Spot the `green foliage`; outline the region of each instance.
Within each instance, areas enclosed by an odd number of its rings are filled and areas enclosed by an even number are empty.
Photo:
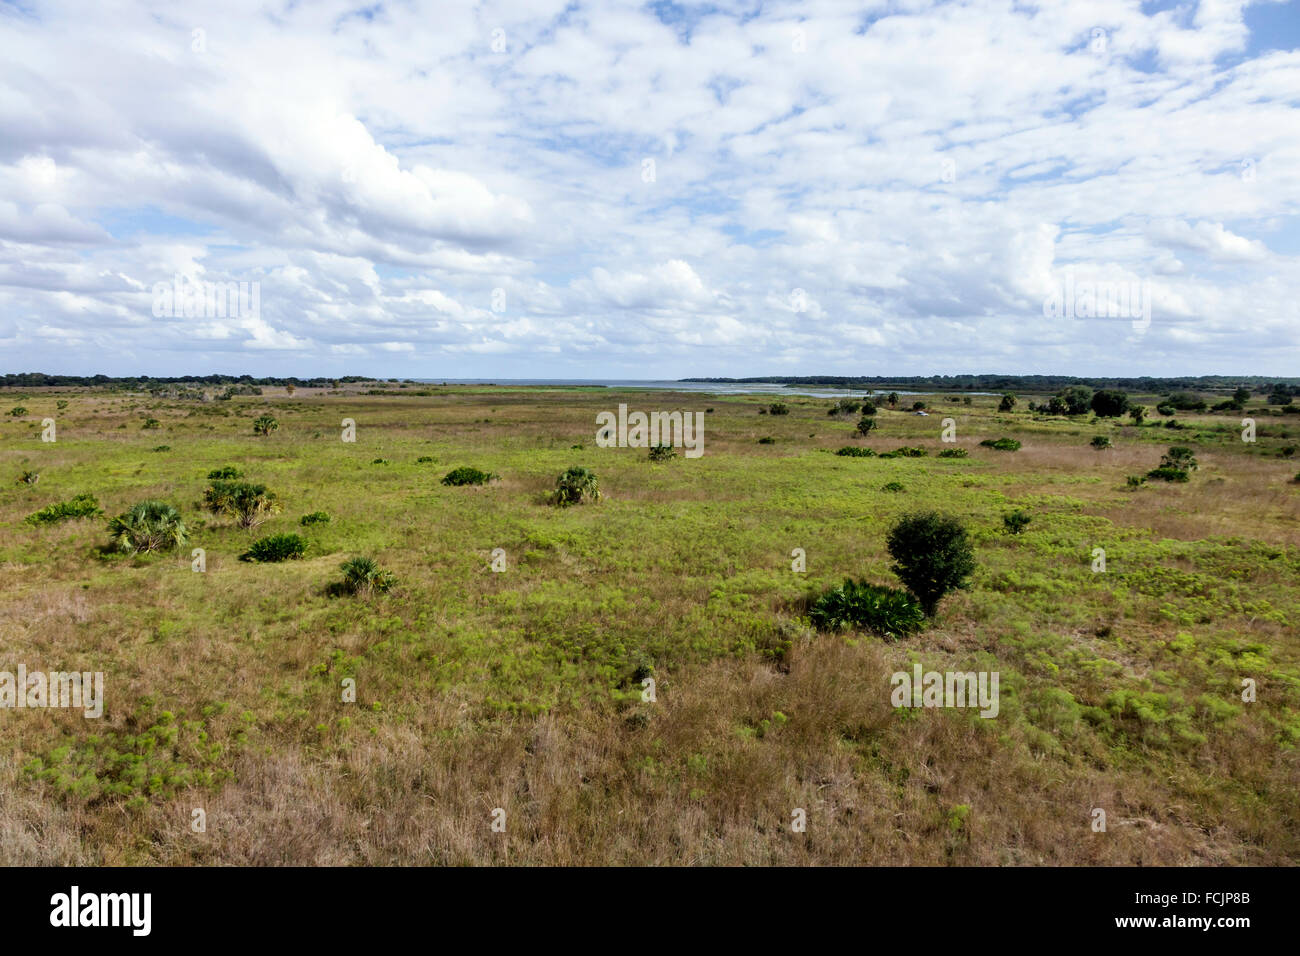
[[[789,415],[789,407],[784,403],[777,402],[768,406],[768,410],[771,415]]]
[[[41,475],[36,471],[26,470],[20,476],[17,483],[29,485],[34,485],[38,483]]]
[[[241,528],[252,529],[281,510],[277,496],[264,485],[240,481],[217,480],[204,492],[204,504],[212,514],[232,517]]]
[[[1113,448],[1113,441],[1107,436],[1103,436],[1099,435],[1092,438],[1090,442],[1091,447],[1101,450]]]
[[[174,714],[164,711],[156,716],[136,713],[131,722],[144,728],[137,733],[110,728],[65,742],[23,764],[22,775],[26,780],[44,783],[61,796],[89,806],[124,799],[126,808],[139,808],[151,801],[167,800],[188,789],[213,787],[234,775],[219,765],[228,756],[226,744],[212,739],[211,729],[205,721],[177,721]],[[241,730],[234,740],[242,744],[245,735]]]
[[[874,416],[877,412],[877,407],[871,400],[863,400],[860,405],[860,410],[862,415],[867,417]]]
[[[69,501],[51,504],[28,516],[25,520],[32,524],[44,524],[55,523],[60,521],[101,516],[103,512],[94,496],[89,494],[79,494]]]
[[[765,436],[758,439],[758,444],[770,445],[776,443],[776,439],[770,436]]]
[[[417,458],[416,463],[422,464],[427,463],[433,463],[435,458],[428,456],[421,456]]]
[[[944,459],[960,459],[969,457],[968,451],[963,448],[951,448],[942,450],[937,457]]]
[[[1192,411],[1202,411],[1206,409],[1207,403],[1193,394],[1185,392],[1173,393],[1161,403],[1175,410]]]
[[[391,463],[386,459],[381,457],[372,460],[371,465],[385,465]]]
[[[207,475],[208,480],[214,481],[219,480],[232,480],[242,478],[243,474],[239,469],[234,466],[224,466],[224,467],[212,470]]]
[[[275,418],[269,415],[261,415],[253,421],[252,426],[254,433],[259,435],[266,436],[279,428],[279,423]]]
[[[153,452],[167,452],[171,450],[170,446],[165,444],[157,446],[152,449]]]
[[[1021,443],[1017,440],[1005,437],[994,440],[987,439],[980,442],[981,446],[1003,451],[1018,451],[1021,447]]]
[[[928,451],[922,447],[914,446],[902,446],[891,452],[894,457],[914,458],[925,457],[928,455]]]
[[[138,503],[128,511],[112,519],[109,523],[110,547],[122,553],[145,553],[162,550],[174,550],[186,542],[186,528],[178,510],[164,502],[152,500]]]
[[[557,478],[556,487],[553,497],[554,503],[561,507],[581,504],[585,501],[596,502],[600,496],[597,476],[585,467],[575,466],[569,468]]]
[[[1123,415],[1129,407],[1128,395],[1122,391],[1110,389],[1102,389],[1094,393],[1091,398],[1090,407],[1095,414],[1100,417],[1118,417]]]
[[[27,408],[18,405],[10,410],[9,414],[14,417],[20,417],[26,415],[28,412]]]
[[[154,430],[162,428],[162,423],[157,419],[150,417],[145,420],[142,426],[142,429],[149,430]]]
[[[1145,419],[1147,411],[1146,407],[1141,405],[1131,405],[1128,410],[1130,417],[1136,425],[1141,425]]]
[[[58,411],[66,410],[69,406],[69,402],[66,400],[59,400],[55,403]]]
[[[1012,411],[1017,403],[1017,397],[1011,393],[1007,393],[1002,396],[998,406],[998,412],[1003,413],[1007,413]]]
[[[1157,404],[1156,409],[1161,416],[1168,417],[1175,416],[1177,409],[1173,406],[1164,402]]]
[[[1004,525],[1008,533],[1015,535],[1022,533],[1032,520],[1032,515],[1021,509],[1016,509],[1003,515],[1002,518]]]
[[[345,574],[339,589],[347,593],[358,596],[367,597],[375,593],[385,593],[395,586],[396,582],[392,572],[382,569],[374,559],[367,557],[354,557],[342,563],[340,567]]]
[[[652,446],[649,451],[648,458],[651,461],[665,461],[676,457],[676,453],[671,445],[661,445]]]
[[[1184,446],[1171,446],[1161,459],[1160,466],[1188,471],[1198,470],[1198,463],[1191,448]]]
[[[870,631],[888,639],[899,639],[919,630],[925,625],[926,616],[917,600],[911,594],[899,589],[846,579],[843,584],[830,589],[810,603],[809,618],[814,627],[823,631],[838,631],[853,628]]]
[[[895,563],[891,568],[911,593],[917,597],[927,617],[933,616],[942,597],[952,590],[965,587],[976,566],[973,547],[965,528],[957,518],[932,511],[904,516],[889,530],[887,537],[887,548]]]
[[[300,525],[305,526],[330,522],[331,518],[329,514],[323,511],[317,511],[302,516],[300,519]]]
[[[904,485],[896,481],[891,481],[882,486],[881,490],[891,492],[901,492],[905,490]]]
[[[290,533],[280,533],[258,539],[250,545],[249,550],[241,556],[241,560],[266,563],[302,558],[307,550],[308,542],[299,535]]]
[[[1190,475],[1186,470],[1163,465],[1148,472],[1146,478],[1151,479],[1173,482],[1185,482],[1189,481]]]
[[[462,466],[454,469],[445,475],[441,481],[444,486],[484,485],[500,476],[469,466]]]
[[[1146,480],[1145,476],[1140,476],[1130,475],[1126,477],[1127,488],[1135,488],[1141,486]]]
[[[874,457],[875,453],[872,449],[852,446],[847,446],[839,449],[834,453],[838,456],[849,457]]]
[[[856,428],[856,433],[864,436],[868,435],[871,431],[877,428],[877,423],[875,418],[870,416],[863,416],[858,422]]]

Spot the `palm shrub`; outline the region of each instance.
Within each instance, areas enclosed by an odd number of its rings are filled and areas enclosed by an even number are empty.
[[[901,483],[896,481],[891,481],[882,486],[881,490],[891,492],[901,492],[905,490],[905,486]]]
[[[941,451],[938,455],[939,458],[952,459],[967,458],[969,453],[965,448],[952,448]]]
[[[1091,447],[1100,450],[1112,448],[1113,444],[1111,440],[1108,436],[1099,436],[1092,437],[1090,443]]]
[[[144,553],[162,550],[174,550],[186,542],[186,531],[182,518],[175,508],[164,502],[153,500],[139,503],[126,512],[112,519],[108,526],[111,548],[124,553]]]
[[[873,430],[877,427],[877,423],[874,417],[868,415],[861,418],[858,422],[856,428],[856,433],[865,437]]]
[[[143,422],[142,429],[149,430],[153,430],[160,429],[162,426],[161,422],[157,419],[150,417]]]
[[[80,494],[68,501],[51,504],[28,516],[25,520],[30,524],[54,523],[65,520],[101,516],[103,512],[94,496],[89,494]]]
[[[918,446],[902,446],[894,450],[893,455],[897,457],[915,458],[922,457],[926,457],[928,454],[927,450]]]
[[[980,446],[1006,451],[1018,451],[1021,447],[1021,443],[1017,440],[1005,437],[994,440],[987,439],[980,442]]]
[[[281,509],[276,495],[268,490],[265,485],[239,481],[217,480],[204,493],[205,506],[214,514],[232,516],[239,526],[246,529],[254,528]]]
[[[492,473],[485,472],[473,467],[464,466],[453,469],[440,481],[444,486],[484,485],[499,476]]]
[[[28,470],[23,472],[19,479],[18,483],[30,485],[35,485],[39,480],[40,476],[38,472]]]
[[[300,519],[300,525],[305,526],[321,523],[329,523],[331,519],[329,514],[323,511],[318,511],[304,515]]]
[[[648,458],[651,461],[666,461],[677,456],[671,445],[664,445],[660,444],[650,448]]]
[[[839,449],[834,453],[838,456],[851,457],[874,457],[875,453],[872,449],[853,446],[847,446]]]
[[[267,563],[302,558],[306,553],[308,542],[299,535],[290,533],[280,533],[261,538],[251,544],[249,550],[241,556],[241,560]]]
[[[252,426],[255,434],[266,436],[279,428],[279,423],[275,418],[269,415],[262,415],[253,421]]]
[[[1198,470],[1198,463],[1191,448],[1183,446],[1172,446],[1166,454],[1162,456],[1161,467],[1177,468],[1186,471]]]
[[[965,528],[957,518],[932,511],[903,516],[887,533],[887,548],[895,563],[891,568],[918,601],[927,617],[933,617],[941,598],[952,590],[965,587],[976,566],[973,547]]]
[[[785,415],[789,414],[789,408],[785,403],[777,402],[769,405],[768,410],[771,415]]]
[[[814,627],[823,631],[837,631],[855,628],[872,632],[889,639],[898,639],[921,629],[925,625],[926,616],[915,598],[903,590],[845,578],[844,583],[828,590],[814,600],[809,606],[809,618]]]
[[[382,569],[374,559],[367,557],[354,557],[342,563],[341,568],[344,574],[341,589],[350,594],[361,596],[387,592],[397,583],[392,572]]]
[[[597,476],[585,467],[575,466],[568,469],[557,478],[557,485],[553,501],[561,507],[580,504],[585,500],[594,502],[600,498]]]
[[[209,472],[207,476],[208,480],[230,480],[242,478],[243,476],[242,472],[234,466],[225,466]]]
[[[18,406],[11,409],[9,414],[14,417],[20,417],[26,415],[28,411],[25,407]]]

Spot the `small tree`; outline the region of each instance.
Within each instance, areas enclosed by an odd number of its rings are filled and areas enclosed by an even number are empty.
[[[887,402],[891,408],[896,408],[899,403],[899,395],[895,392],[891,392],[887,397]]]
[[[1160,466],[1186,471],[1198,470],[1198,463],[1191,448],[1183,446],[1172,446],[1162,458]]]
[[[976,567],[973,548],[965,528],[957,518],[931,511],[905,516],[892,527],[887,536],[888,551],[895,561],[892,570],[920,603],[927,617],[933,617],[941,598],[954,589],[963,588]]]
[[[856,428],[856,433],[864,437],[877,427],[877,423],[874,417],[868,416],[864,416],[858,422]]]
[[[1248,402],[1251,396],[1250,390],[1243,387],[1239,387],[1233,392],[1232,400],[1239,405],[1243,405]]]
[[[1147,410],[1145,406],[1139,405],[1131,405],[1129,408],[1129,414],[1135,425],[1140,425],[1144,422]]]
[[[1091,407],[1094,413],[1101,417],[1119,417],[1128,409],[1128,397],[1126,393],[1118,390],[1102,389],[1093,394],[1091,401]]]
[[[1010,393],[1007,393],[1002,396],[997,410],[1002,413],[1011,412],[1017,403],[1016,396]]]
[[[275,418],[269,415],[262,415],[253,421],[252,426],[255,434],[266,436],[279,428],[279,423]]]

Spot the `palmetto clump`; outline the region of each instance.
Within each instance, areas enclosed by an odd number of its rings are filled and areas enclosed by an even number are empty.
[[[112,519],[108,526],[112,548],[124,553],[145,553],[163,550],[174,550],[186,542],[186,528],[178,511],[169,504],[159,501],[146,501],[137,504],[128,511]]]

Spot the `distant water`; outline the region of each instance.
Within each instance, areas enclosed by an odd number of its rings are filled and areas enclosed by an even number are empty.
[[[664,380],[532,379],[485,378],[473,379],[412,379],[423,384],[551,386],[577,386],[604,387],[613,389],[664,390],[710,394],[768,394],[809,396],[830,398],[865,395],[868,390],[806,385],[784,385],[776,383],[732,383],[684,382]],[[899,389],[877,389],[878,392],[894,392],[900,395],[927,394]]]

